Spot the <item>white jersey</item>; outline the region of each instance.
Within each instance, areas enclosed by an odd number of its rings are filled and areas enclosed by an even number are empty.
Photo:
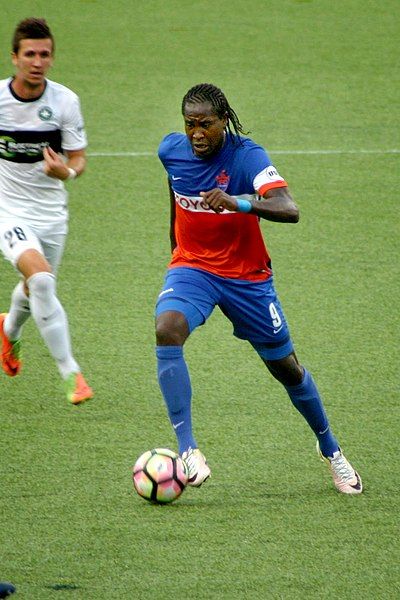
[[[21,218],[39,228],[59,225],[60,233],[66,230],[67,216],[67,193],[61,180],[49,177],[44,172],[43,148],[48,145],[55,151],[60,153],[65,150],[80,150],[86,148],[87,142],[78,96],[68,88],[50,80],[46,80],[45,90],[39,98],[32,100],[21,99],[13,91],[11,87],[12,78],[0,80],[0,219]]]

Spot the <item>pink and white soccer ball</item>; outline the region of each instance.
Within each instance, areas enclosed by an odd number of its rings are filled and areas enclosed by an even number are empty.
[[[136,491],[143,498],[153,503],[164,504],[172,502],[182,494],[188,482],[188,470],[186,464],[178,454],[171,450],[166,448],[155,448],[144,453],[138,458],[133,468],[133,483]]]

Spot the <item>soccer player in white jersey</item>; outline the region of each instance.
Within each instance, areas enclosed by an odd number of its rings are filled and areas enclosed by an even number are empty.
[[[21,370],[21,334],[23,325],[31,314],[42,337],[56,363],[64,383],[67,399],[75,405],[93,397],[93,391],[86,382],[72,353],[67,317],[56,293],[56,276],[64,248],[68,221],[67,198],[64,181],[74,179],[82,174],[86,165],[85,149],[87,142],[78,96],[69,89],[46,78],[54,57],[54,39],[45,19],[28,18],[17,24],[12,41],[12,61],[15,68],[15,76],[0,81],[0,248],[5,258],[10,261],[20,275],[20,280],[12,292],[9,312],[0,315],[1,362],[3,371],[9,376],[16,376]]]

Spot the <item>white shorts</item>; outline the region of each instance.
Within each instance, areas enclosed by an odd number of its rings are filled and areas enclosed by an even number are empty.
[[[66,234],[54,233],[49,229],[45,231],[37,229],[22,219],[18,218],[8,219],[0,219],[0,248],[5,258],[11,262],[15,268],[19,258],[24,251],[30,249],[34,249],[41,253],[48,261],[55,276],[63,254],[66,238]],[[57,226],[58,231],[60,226]]]

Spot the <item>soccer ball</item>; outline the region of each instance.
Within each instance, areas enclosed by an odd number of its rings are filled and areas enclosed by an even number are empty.
[[[133,468],[133,484],[138,494],[145,499],[153,503],[164,504],[169,503],[179,497],[184,490],[188,482],[188,469],[185,463],[179,455],[169,449],[163,448],[155,448],[144,453],[138,458]]]

